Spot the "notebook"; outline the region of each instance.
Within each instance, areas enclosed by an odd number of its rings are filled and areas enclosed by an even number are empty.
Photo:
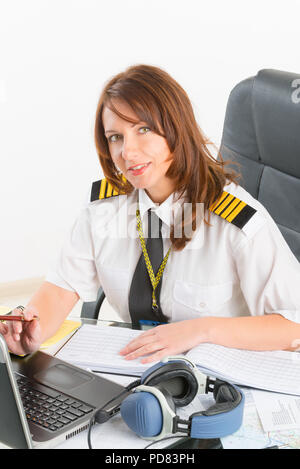
[[[234,349],[213,344],[204,343],[191,350],[184,355],[197,365],[200,370],[207,374],[236,384],[283,393],[300,395],[300,356],[299,352],[275,351],[269,351],[265,352]],[[154,363],[142,364],[139,359],[127,361],[119,354],[119,350],[131,340],[143,332],[120,327],[112,327],[84,325],[79,329],[57,354],[59,358],[82,367],[97,371],[127,375],[139,376]]]

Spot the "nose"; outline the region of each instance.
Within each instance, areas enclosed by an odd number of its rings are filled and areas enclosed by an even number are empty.
[[[122,157],[124,160],[133,161],[138,157],[138,146],[136,141],[134,137],[124,137],[123,139],[122,152]]]

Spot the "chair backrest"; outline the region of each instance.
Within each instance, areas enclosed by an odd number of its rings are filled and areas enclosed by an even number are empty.
[[[225,117],[222,140],[220,150],[223,159],[235,161],[240,164],[239,170],[242,176],[240,183],[243,187],[264,205],[274,219],[294,254],[300,261],[300,74],[291,73],[277,70],[264,69],[258,72],[256,76],[244,80],[235,86],[229,97]],[[104,292],[100,288],[97,301],[83,304],[81,316],[85,317],[98,318],[100,307],[105,297]]]
[[[99,288],[97,297],[96,301],[92,302],[84,302],[82,305],[81,312],[80,316],[83,318],[96,319],[101,319],[99,316],[101,306],[105,298],[105,294],[101,287]]]
[[[232,166],[240,170],[242,177],[240,184],[265,206],[275,221],[296,257],[300,260],[300,75],[282,71],[269,69],[265,69],[258,72],[256,76],[244,80],[235,86],[230,95],[227,106],[220,152],[224,160],[231,160],[240,163],[240,168]]]

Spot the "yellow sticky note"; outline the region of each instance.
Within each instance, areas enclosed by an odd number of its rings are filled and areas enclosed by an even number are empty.
[[[53,336],[43,343],[40,348],[44,349],[51,346],[55,344],[61,340],[80,326],[81,326],[81,322],[79,321],[65,320],[60,327],[54,336]],[[11,309],[10,307],[0,305],[0,316],[3,315],[7,314]]]
[[[11,308],[10,308],[6,306],[1,306],[0,304],[0,315],[4,315],[8,313],[9,311],[10,313]]]
[[[54,336],[53,336],[43,343],[40,348],[44,349],[51,346],[55,344],[61,340],[69,334],[78,328],[81,324],[79,321],[65,320],[60,327]]]

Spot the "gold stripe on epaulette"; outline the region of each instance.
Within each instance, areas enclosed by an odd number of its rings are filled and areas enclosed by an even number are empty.
[[[100,200],[124,194],[124,192],[120,191],[114,187],[108,182],[106,178],[102,178],[104,179],[97,181],[93,183],[91,192],[91,196],[90,201]],[[124,180],[124,177],[121,178]]]
[[[107,186],[108,184],[106,180],[107,179],[103,179],[102,181],[101,179],[100,188],[99,199],[103,199],[106,198],[106,194],[105,196]]]
[[[107,188],[106,193],[107,197],[111,197],[114,189],[113,190],[113,186],[111,184],[107,184]]]
[[[217,201],[213,203],[209,209],[212,212],[238,227],[241,228],[245,225],[256,212],[256,210],[241,200],[229,193],[224,191],[221,196]]]

